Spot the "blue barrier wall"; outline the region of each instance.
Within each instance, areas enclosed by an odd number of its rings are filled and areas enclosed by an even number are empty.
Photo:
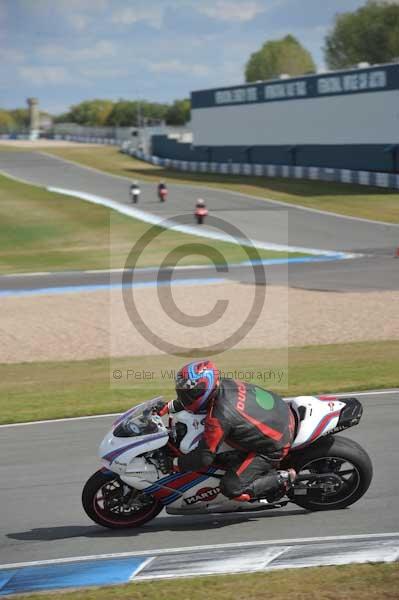
[[[188,143],[181,143],[166,136],[159,135],[152,138],[152,153],[158,157],[186,161],[226,163],[242,163],[303,166],[328,167],[342,169],[361,170],[385,172],[399,172],[399,146],[391,146],[384,144],[365,145],[361,144],[335,145],[273,146],[255,146],[195,147]]]

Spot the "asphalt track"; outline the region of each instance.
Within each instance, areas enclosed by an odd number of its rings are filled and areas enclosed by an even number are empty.
[[[399,482],[397,466],[399,462],[399,447],[397,443],[397,433],[399,422],[399,389],[388,393],[359,396],[365,408],[360,426],[347,431],[345,435],[359,442],[370,454],[375,470],[374,479],[366,496],[349,509],[324,513],[308,513],[292,504],[283,509],[257,513],[204,516],[169,516],[162,513],[157,518],[140,529],[122,532],[108,531],[92,523],[84,514],[80,502],[80,494],[85,481],[99,466],[96,458],[97,448],[113,417],[104,417],[16,426],[0,427],[0,564],[5,564],[54,558],[176,547],[198,546],[208,544],[326,536],[394,532],[399,530]]]
[[[261,241],[331,250],[355,252],[366,254],[361,259],[307,264],[276,265],[265,267],[268,284],[283,284],[306,289],[337,291],[366,291],[399,289],[399,261],[393,258],[395,249],[399,244],[399,225],[389,225],[336,216],[300,209],[225,191],[186,186],[169,185],[170,193],[167,203],[161,204],[155,197],[155,184],[141,183],[142,193],[139,207],[154,214],[170,217],[192,211],[195,200],[200,194],[205,197],[212,213],[236,226],[248,236]],[[96,171],[39,152],[13,152],[1,151],[0,156],[0,171],[35,184],[55,186],[99,195],[125,204],[129,202],[127,180]],[[99,285],[106,285],[113,282],[119,276],[110,273],[70,272],[37,277],[21,276],[12,279],[0,277],[0,291],[11,290],[19,291]],[[207,278],[220,277],[213,267],[173,273],[175,277]],[[251,269],[243,267],[230,268],[225,277],[244,282],[252,279]],[[148,281],[155,275],[148,271],[137,274],[136,281]]]
[[[379,255],[349,260],[316,262],[265,266],[266,280],[268,285],[286,285],[297,288],[338,292],[357,292],[395,290],[399,290],[399,259]],[[78,272],[41,273],[33,275],[27,274],[0,276],[0,296],[5,295],[22,294],[27,292],[46,293],[86,289],[94,289],[111,285],[119,285],[121,281],[121,272],[82,271]],[[173,281],[190,279],[196,281],[222,278],[247,283],[253,283],[254,277],[252,267],[229,265],[227,273],[219,273],[214,266],[173,270]],[[134,283],[148,283],[156,281],[160,273],[158,269],[135,270]]]
[[[186,185],[170,185],[167,203],[160,203],[156,196],[155,184],[140,182],[142,192],[139,207],[152,213],[170,218],[174,214],[193,213],[195,201],[199,195],[204,196],[212,214],[224,219],[235,226],[252,239],[280,244],[337,251],[353,251],[371,254],[392,254],[393,250],[399,242],[399,226],[336,216],[325,213],[311,211],[222,190],[200,188]],[[0,156],[0,170],[13,176],[36,184],[86,192],[124,203],[129,203],[129,182],[125,179],[90,169],[38,152],[14,152],[1,151]],[[341,191],[345,194],[345,185]]]
[[[399,423],[398,390],[388,394],[363,396],[365,412],[360,426],[345,434],[360,442],[370,454],[376,470],[373,483],[365,497],[348,510],[309,514],[293,505],[279,511],[237,515],[174,517],[162,514],[151,523],[136,531],[109,532],[91,523],[83,513],[80,503],[80,493],[85,480],[98,466],[96,458],[97,447],[112,418],[104,417],[0,428],[0,564],[101,553],[128,551],[234,542],[350,534],[385,533],[399,530],[399,481],[397,475],[399,456],[397,433]],[[392,258],[393,249],[399,242],[398,226],[365,222],[291,208],[222,191],[208,190],[205,195],[210,209],[239,227],[253,239],[333,250],[357,251],[368,255],[361,259],[289,267],[289,283],[301,287],[338,290],[353,289],[398,289],[398,262]],[[128,184],[125,180],[92,171],[37,153],[1,152],[0,170],[36,184],[51,185],[92,193],[127,203]],[[167,216],[190,211],[199,192],[197,188],[171,186],[167,205],[161,205],[155,200],[154,185],[142,184],[143,195],[140,207]],[[65,273],[31,277],[29,285],[39,287],[50,277],[50,285],[68,286],[97,277],[109,279],[109,274]],[[17,289],[26,289],[27,279],[8,277],[1,279],[0,286],[13,286]],[[273,269],[275,281],[286,280],[287,267]],[[233,275],[244,281],[247,271],[240,266]]]

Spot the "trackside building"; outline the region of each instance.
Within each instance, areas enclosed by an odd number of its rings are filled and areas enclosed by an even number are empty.
[[[173,140],[153,138],[153,153],[162,157],[197,161],[297,165],[399,172],[399,64],[387,64],[315,75],[266,81],[236,86],[196,91],[191,93],[193,144],[180,144]]]

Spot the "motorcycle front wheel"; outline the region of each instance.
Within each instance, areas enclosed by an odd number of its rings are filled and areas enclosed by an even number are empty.
[[[340,436],[330,436],[302,451],[292,453],[290,457],[290,464],[301,477],[308,475],[312,478],[307,485],[306,493],[302,494],[304,490],[295,486],[288,495],[294,503],[308,510],[317,511],[343,509],[353,504],[365,494],[372,480],[373,472],[371,460],[363,448],[353,440]],[[318,481],[317,477],[318,473],[321,477]]]
[[[163,510],[163,505],[156,499],[127,485],[114,473],[101,469],[93,474],[85,484],[82,494],[82,504],[87,515],[98,524],[111,529],[135,528],[140,526],[156,517]]]

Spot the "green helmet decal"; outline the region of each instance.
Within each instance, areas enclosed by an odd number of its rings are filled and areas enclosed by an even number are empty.
[[[273,395],[265,390],[256,387],[255,390],[256,401],[259,406],[265,410],[270,410],[274,407],[275,401]]]

